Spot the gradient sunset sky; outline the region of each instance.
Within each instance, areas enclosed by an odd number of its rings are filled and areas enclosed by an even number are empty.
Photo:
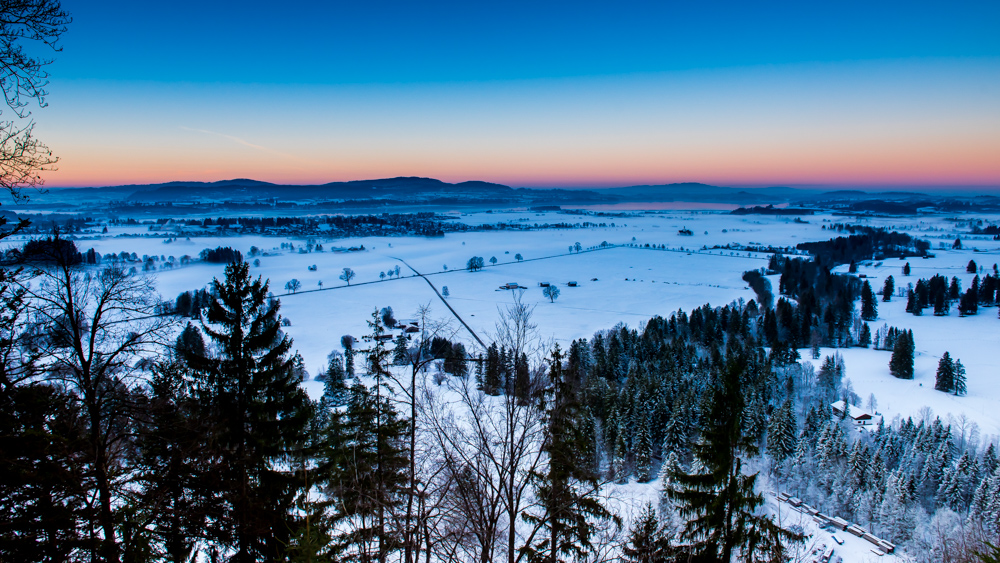
[[[316,1],[262,2],[63,0],[74,19],[53,65],[48,108],[33,109],[37,134],[61,159],[57,170],[44,174],[49,187],[242,178],[300,184],[398,176],[428,176],[448,181],[485,180],[516,186],[588,187],[696,181],[720,185],[763,185],[923,188],[937,186],[1000,188],[1000,2],[853,2],[450,2]]]

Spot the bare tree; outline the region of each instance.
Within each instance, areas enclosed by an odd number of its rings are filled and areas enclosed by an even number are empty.
[[[550,344],[541,337],[537,325],[532,320],[535,305],[529,305],[523,301],[523,290],[512,291],[513,301],[505,306],[498,306],[498,316],[492,336],[495,342],[513,352],[515,357],[519,357],[523,353],[535,364],[541,362]]]
[[[544,433],[541,410],[536,405],[520,406],[516,397],[509,395],[494,397],[484,395],[469,379],[452,380],[448,395],[427,387],[424,402],[427,422],[431,427],[449,475],[454,482],[449,503],[452,513],[446,532],[456,544],[453,549],[465,555],[457,559],[484,563],[504,558],[510,563],[516,563],[520,557],[517,524],[521,512],[527,508],[530,489],[530,474],[539,468],[542,461],[541,445]],[[457,394],[457,406],[447,402],[447,396]]]
[[[142,369],[142,359],[159,351],[164,343],[163,337],[174,321],[172,317],[157,315],[158,300],[152,278],[126,271],[123,265],[115,262],[98,272],[88,271],[61,260],[36,272],[38,283],[33,287],[24,287],[31,308],[37,345],[49,377],[73,393],[86,416],[88,445],[87,456],[95,489],[97,526],[104,533],[99,550],[104,561],[119,561],[119,545],[115,533],[117,510],[125,476],[121,470],[129,436],[128,423],[131,395]]]
[[[349,286],[351,281],[355,278],[356,274],[351,268],[344,267],[342,273],[339,277],[343,282],[344,280]]]
[[[45,68],[52,60],[38,57],[24,49],[24,42],[45,46],[56,52],[61,50],[58,41],[72,19],[62,8],[58,0],[17,0],[0,4],[0,86],[3,90],[6,103],[19,120],[0,120],[0,188],[7,189],[16,200],[25,199],[19,188],[37,186],[43,183],[39,173],[57,162],[48,148],[33,137],[34,123],[27,108],[33,99],[44,108],[49,75]]]
[[[409,368],[409,380],[405,381],[391,375],[402,402],[409,407],[410,423],[408,431],[409,463],[408,472],[409,484],[407,492],[406,509],[402,524],[404,541],[404,562],[413,563],[419,559],[419,545],[426,535],[421,533],[421,529],[427,527],[428,513],[437,507],[432,503],[428,503],[429,487],[442,485],[434,483],[441,468],[440,464],[426,463],[429,459],[422,452],[418,454],[418,436],[420,426],[418,417],[422,410],[419,406],[418,376],[426,366],[436,359],[430,353],[430,341],[436,337],[451,338],[455,332],[449,321],[440,321],[432,318],[430,304],[419,306],[415,316],[420,320],[421,336],[406,352],[406,364]],[[423,472],[418,466],[418,462],[426,464]]]

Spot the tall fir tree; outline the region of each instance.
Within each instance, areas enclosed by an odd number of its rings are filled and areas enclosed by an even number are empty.
[[[912,331],[902,330],[897,333],[889,366],[890,372],[893,376],[901,379],[913,379],[914,371],[914,346],[912,336]]]
[[[641,483],[645,483],[652,479],[652,442],[649,425],[649,417],[643,413],[636,422],[637,430],[633,446],[635,461],[635,473],[637,481]]]
[[[533,471],[531,477],[535,485],[535,493],[540,509],[540,513],[524,513],[523,519],[538,530],[539,540],[520,549],[529,563],[553,563],[584,559],[589,553],[596,520],[612,519],[620,525],[618,517],[611,514],[596,497],[599,487],[598,476],[589,461],[581,458],[580,452],[591,448],[586,442],[592,439],[582,428],[583,409],[578,396],[579,391],[569,377],[564,377],[561,352],[557,344],[551,355],[549,373],[550,391],[545,400],[545,420],[546,428],[543,449],[548,455],[548,465],[545,469]]]
[[[895,285],[893,276],[889,275],[885,280],[883,287],[882,294],[882,302],[890,302],[893,294],[895,290]]]
[[[709,393],[712,399],[703,417],[702,438],[693,448],[696,464],[701,468],[689,474],[678,470],[673,474],[674,488],[667,494],[678,504],[680,515],[688,520],[680,538],[689,542],[690,555],[705,561],[731,561],[737,553],[743,560],[752,560],[760,553],[776,554],[781,559],[782,541],[799,540],[799,536],[780,527],[769,517],[758,513],[764,502],[763,496],[755,491],[757,475],[744,475],[742,456],[755,456],[758,451],[756,441],[744,434],[741,422],[745,401],[741,388],[741,379],[745,373],[748,358],[746,352],[731,352],[721,373],[717,375]]]
[[[954,367],[954,387],[953,387],[955,395],[967,395],[967,382],[966,369],[960,360],[956,360]]]
[[[671,560],[669,540],[661,529],[652,504],[647,504],[630,530],[629,539],[622,549],[623,553],[622,563],[666,563]]]
[[[178,357],[171,357],[166,361],[154,366],[150,379],[148,394],[143,397],[137,429],[137,454],[135,462],[138,476],[137,502],[142,506],[157,507],[148,514],[155,533],[156,549],[167,562],[182,563],[189,561],[198,540],[202,538],[206,517],[203,505],[199,500],[200,488],[206,477],[205,472],[211,468],[212,443],[204,438],[212,434],[212,423],[199,416],[199,407],[190,392],[191,376],[189,368]]]
[[[319,469],[329,494],[336,499],[332,518],[334,527],[338,532],[333,547],[337,561],[384,562],[403,545],[399,527],[393,524],[402,503],[408,480],[407,473],[408,460],[405,440],[409,422],[398,414],[392,401],[393,392],[389,385],[389,353],[380,337],[385,332],[377,309],[368,323],[373,333],[366,338],[371,347],[366,351],[368,373],[374,382],[369,389],[357,379],[351,387],[346,409],[335,413],[330,428],[329,441],[321,456],[323,461]]]
[[[936,373],[935,389],[940,391],[951,392],[955,386],[955,367],[949,352],[945,351],[939,361]]]
[[[215,345],[216,353],[209,357],[196,354],[187,355],[187,362],[194,369],[195,393],[203,417],[211,426],[210,442],[215,446],[199,492],[209,512],[207,533],[209,540],[233,550],[230,562],[279,561],[295,523],[291,505],[301,484],[298,476],[284,464],[302,442],[309,416],[308,401],[290,353],[291,341],[280,329],[279,300],[268,298],[268,282],[251,279],[248,263],[237,261],[226,266],[224,281],[213,280],[214,298],[209,303],[202,329]]]
[[[776,462],[780,463],[793,454],[797,445],[797,430],[792,399],[787,399],[772,415],[768,423],[767,440],[767,451]]]
[[[870,283],[866,280],[863,285],[861,295],[862,299],[861,314],[862,319],[866,321],[872,321],[878,318],[876,297],[871,287]]]

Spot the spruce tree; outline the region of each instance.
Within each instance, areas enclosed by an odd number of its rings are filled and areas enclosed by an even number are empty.
[[[895,289],[894,278],[890,274],[886,279],[883,286],[882,297],[882,302],[890,302]]]
[[[967,386],[966,371],[960,360],[956,360],[954,367],[954,387],[953,387],[955,395],[963,395],[967,394]]]
[[[583,413],[576,387],[563,372],[562,355],[557,344],[551,356],[549,372],[550,390],[546,398],[545,413],[546,428],[543,449],[549,457],[547,469],[533,471],[531,475],[541,512],[523,514],[524,520],[539,530],[538,541],[520,548],[529,563],[554,563],[585,558],[590,551],[595,519],[603,520],[612,519],[620,525],[619,519],[608,511],[595,496],[599,488],[597,475],[587,460],[581,459],[580,452],[591,448],[585,443],[593,438],[582,431],[581,424]]]
[[[409,361],[408,342],[404,333],[400,333],[394,341],[393,358],[393,365],[407,365]]]
[[[905,276],[909,276],[911,272],[911,267],[909,262],[906,262],[903,267],[902,270],[902,274]]]
[[[647,504],[630,530],[628,543],[623,546],[623,563],[667,563],[671,559],[669,555],[670,548],[668,540],[661,529],[652,504]]]
[[[203,482],[211,448],[205,436],[211,434],[211,425],[199,416],[199,407],[190,393],[190,370],[179,358],[171,356],[168,360],[153,367],[150,379],[148,394],[142,398],[137,434],[135,467],[139,487],[136,500],[140,506],[157,507],[147,515],[156,531],[155,546],[165,560],[177,563],[189,562],[196,543],[202,536],[206,515],[198,499],[199,485]]]
[[[874,321],[877,317],[877,303],[875,295],[871,287],[870,283],[866,280],[863,285],[862,292],[862,297],[861,316],[864,321]]]
[[[859,337],[859,346],[867,348],[872,344],[872,339],[871,330],[869,325],[866,321],[862,326]]]
[[[716,376],[711,389],[706,392],[712,397],[702,419],[702,438],[693,448],[696,464],[701,466],[689,474],[678,470],[673,475],[675,486],[667,495],[678,504],[680,514],[688,520],[680,538],[690,542],[691,555],[706,561],[731,561],[738,552],[743,560],[753,560],[758,552],[782,554],[781,541],[802,539],[801,537],[779,527],[767,516],[760,514],[758,508],[764,504],[763,496],[755,491],[756,475],[744,475],[742,456],[754,456],[759,452],[755,441],[744,434],[741,420],[745,402],[741,387],[748,359],[746,351],[729,354],[724,370]]]
[[[912,337],[912,331],[900,330],[896,338],[892,354],[889,365],[890,373],[895,377],[902,379],[913,379],[914,369],[914,347]]]
[[[329,493],[335,500],[332,518],[334,527],[338,532],[332,550],[339,561],[376,561],[384,563],[393,552],[401,548],[403,543],[399,528],[392,523],[402,503],[408,480],[407,472],[408,460],[405,440],[409,422],[398,414],[392,402],[393,393],[388,385],[390,353],[380,338],[384,331],[377,309],[368,323],[374,333],[365,339],[372,345],[366,352],[368,373],[374,382],[369,389],[357,378],[351,387],[346,410],[335,413],[330,428],[328,445],[324,448],[319,471]]]
[[[288,541],[295,519],[290,512],[297,488],[301,486],[297,476],[284,463],[302,441],[309,415],[307,399],[290,355],[291,340],[280,331],[279,300],[268,298],[268,283],[258,278],[252,281],[247,262],[231,262],[226,268],[224,281],[214,280],[214,298],[210,301],[202,329],[215,344],[216,353],[209,357],[193,354],[185,358],[194,371],[195,393],[204,420],[210,425],[210,436],[204,438],[214,446],[200,491],[200,502],[209,509],[208,539],[235,551],[230,561],[241,562],[278,560]]]
[[[327,356],[328,362],[323,381],[324,385],[324,391],[320,401],[320,410],[325,415],[329,413],[329,409],[340,407],[346,405],[348,394],[347,375],[344,366],[344,356],[337,351],[333,351]]]
[[[773,414],[768,424],[767,441],[767,451],[776,462],[780,463],[794,453],[797,443],[796,439],[797,431],[792,401],[788,398]]]
[[[949,353],[946,350],[939,361],[936,376],[935,389],[941,391],[950,392],[954,389],[955,367]]]
[[[652,477],[652,444],[649,426],[649,417],[644,415],[637,421],[637,433],[634,439],[635,473],[637,481],[641,483],[648,482]]]

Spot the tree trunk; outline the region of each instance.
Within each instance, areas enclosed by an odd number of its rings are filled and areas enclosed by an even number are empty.
[[[95,479],[99,496],[99,511],[98,516],[104,537],[100,549],[106,563],[115,563],[119,561],[118,547],[116,539],[111,493],[106,447],[101,438],[102,418],[98,406],[92,401],[89,407],[90,415],[92,443],[94,450]]]

